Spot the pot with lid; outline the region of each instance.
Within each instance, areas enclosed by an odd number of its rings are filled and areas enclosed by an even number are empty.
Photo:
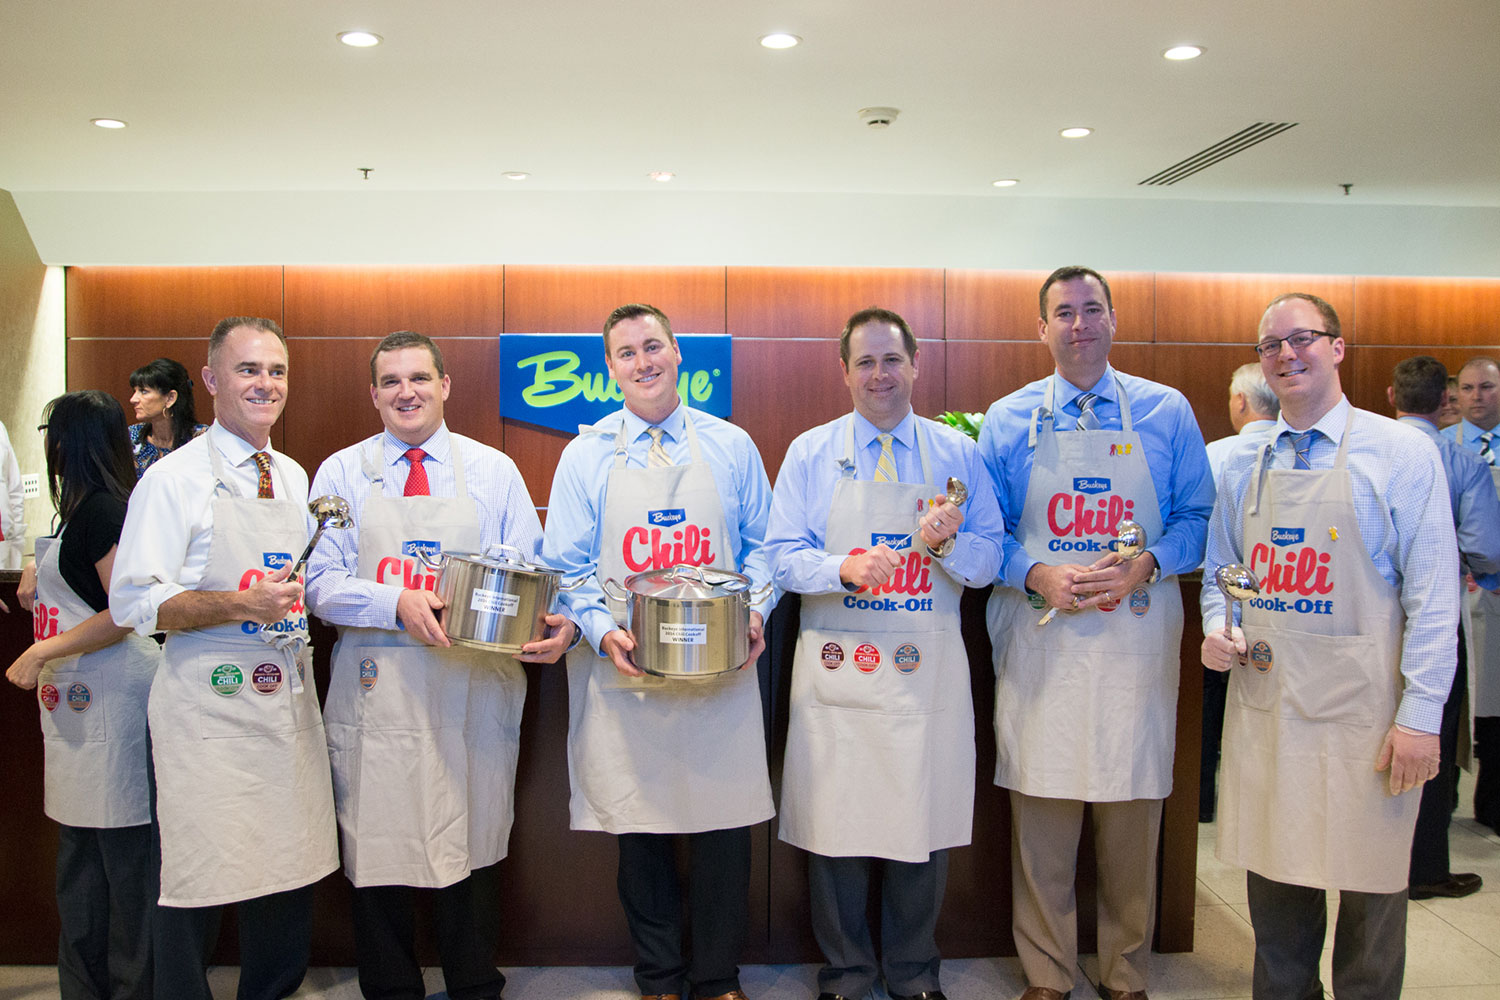
[[[574,590],[586,577],[564,585],[561,581],[562,571],[526,561],[519,550],[511,546],[498,544],[489,546],[483,554],[445,551],[435,558],[419,550],[416,556],[430,569],[440,572],[435,592],[445,605],[438,612],[439,623],[451,641],[467,646],[519,655],[522,645],[546,637],[545,616],[550,613],[559,590]]]
[[[697,566],[678,565],[628,576],[623,585],[610,578],[601,584],[607,596],[626,603],[626,625],[637,642],[633,654],[636,665],[649,674],[666,677],[700,678],[733,671],[747,660],[750,643],[748,638],[750,605],[771,591],[770,583],[752,593],[750,578],[733,571]]]

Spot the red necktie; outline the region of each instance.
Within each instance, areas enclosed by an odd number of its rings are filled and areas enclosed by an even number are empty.
[[[404,453],[409,462],[409,471],[403,493],[405,497],[430,495],[428,479],[423,462],[427,455],[421,448],[411,448]]]
[[[265,452],[259,451],[253,454],[253,459],[258,470],[258,479],[257,498],[266,499],[274,499],[274,490],[271,475],[271,463],[269,455]]]

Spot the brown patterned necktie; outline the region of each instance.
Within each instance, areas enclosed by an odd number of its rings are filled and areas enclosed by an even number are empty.
[[[258,451],[253,454],[253,459],[258,470],[257,498],[266,499],[271,499],[275,497],[271,474],[271,460],[269,454],[263,451]]]

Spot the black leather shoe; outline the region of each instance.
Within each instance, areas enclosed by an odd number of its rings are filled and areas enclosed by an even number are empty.
[[[931,991],[924,991],[914,994],[906,995],[891,993],[890,1000],[947,1000],[945,994],[940,990],[933,990]]]
[[[1462,898],[1477,892],[1483,885],[1482,879],[1477,873],[1454,873],[1444,880],[1439,882],[1421,885],[1413,885],[1409,887],[1409,899],[1422,900],[1438,897],[1451,898]]]

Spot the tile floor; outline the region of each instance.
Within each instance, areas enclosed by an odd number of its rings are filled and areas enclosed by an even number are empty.
[[[1408,953],[1403,1000],[1500,1000],[1500,837],[1466,817],[1462,807],[1449,833],[1453,870],[1478,872],[1486,881],[1482,891],[1465,899],[1412,902],[1408,916]],[[1195,952],[1153,956],[1150,993],[1153,1000],[1230,1000],[1248,998],[1253,947],[1243,871],[1220,863],[1213,857],[1213,825],[1200,825]],[[506,997],[515,1000],[636,1000],[628,968],[553,967],[507,969]],[[1024,989],[1018,962],[1014,958],[949,960],[943,964],[944,991],[955,1000],[1014,1000]],[[744,988],[752,1000],[815,1000],[816,966],[748,966],[741,971]],[[58,997],[55,971],[49,967],[0,967],[0,1000],[51,1000]],[[296,1000],[361,1000],[353,969],[311,969]],[[1094,994],[1098,966],[1092,956],[1084,956],[1073,998],[1089,1000]],[[238,969],[217,968],[209,976],[217,998],[232,998]],[[426,978],[434,1000],[445,1000],[439,969],[429,969]],[[1473,799],[1467,779],[1461,788],[1465,807]],[[1328,951],[1324,953],[1323,978],[1329,982]],[[887,1000],[882,991],[869,1000]]]

